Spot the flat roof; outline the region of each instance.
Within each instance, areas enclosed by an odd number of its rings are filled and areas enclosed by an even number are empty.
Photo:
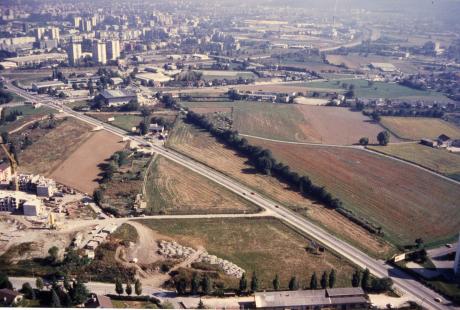
[[[50,53],[46,54],[38,54],[22,56],[14,57],[5,59],[6,61],[17,62],[23,62],[40,60],[49,59],[54,59],[67,58],[67,54],[55,53]]]
[[[136,95],[127,91],[121,90],[122,89],[118,89],[114,90],[103,90],[101,93],[102,96],[107,99],[117,98],[124,97],[135,97]]]

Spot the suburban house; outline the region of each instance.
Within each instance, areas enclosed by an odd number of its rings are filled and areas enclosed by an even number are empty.
[[[296,309],[300,310],[317,309],[368,309],[369,303],[367,296],[362,289],[358,287],[356,288],[339,288],[315,290],[282,291],[268,292],[261,292],[255,293],[254,300],[254,306],[258,309]]]
[[[128,103],[132,100],[137,100],[137,95],[133,93],[123,90],[103,90],[100,94],[104,100],[104,104],[110,107],[122,106]]]
[[[160,133],[164,131],[164,127],[165,126],[161,125],[154,123],[155,124],[150,124],[149,129],[149,131],[154,132],[158,132]]]
[[[432,147],[442,148],[459,147],[460,145],[460,141],[451,139],[450,137],[444,134],[442,134],[435,140],[429,139],[425,139],[427,138],[421,140],[421,144]]]
[[[114,308],[110,298],[106,296],[103,295],[91,294],[91,296],[89,300],[85,303],[85,308]]]
[[[22,300],[24,296],[20,293],[16,291],[4,288],[5,289],[0,289],[0,305],[3,306],[10,306],[16,304]]]

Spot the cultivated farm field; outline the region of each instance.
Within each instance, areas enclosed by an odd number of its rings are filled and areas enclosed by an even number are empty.
[[[90,130],[92,128],[85,123],[80,122],[73,118],[67,118],[54,129],[38,133],[41,134],[33,144],[20,153],[19,160],[19,169],[25,172],[50,176],[55,169],[59,166],[91,135]],[[28,135],[34,140],[33,136],[40,129],[33,129]]]
[[[341,88],[342,84],[353,85],[355,86],[354,91],[357,98],[388,98],[392,99],[397,98],[418,98],[442,100],[449,101],[443,94],[433,91],[426,91],[418,90],[403,86],[395,83],[375,82],[371,85],[369,84],[367,80],[357,79],[345,79],[341,80],[337,80],[317,81],[307,82],[300,84],[293,83],[287,85],[300,86],[308,88],[319,88],[324,90]]]
[[[206,214],[229,213],[250,213],[258,211],[258,207],[243,199],[233,193],[188,169],[173,162],[163,157],[159,156],[151,165],[147,176],[145,185],[147,202],[151,213],[184,214]]]
[[[304,216],[313,220],[334,234],[338,235],[373,255],[387,258],[392,251],[392,247],[388,244],[347,219],[338,213],[306,199],[298,193],[291,190],[288,186],[274,178],[256,173],[251,165],[247,164],[247,159],[240,156],[232,150],[219,143],[206,132],[197,129],[180,121],[172,131],[167,142],[168,146],[236,179],[259,192],[270,197]]]
[[[293,170],[309,176],[316,184],[324,186],[329,191],[344,202],[344,207],[375,224],[381,225],[388,239],[398,245],[404,245],[412,242],[417,238],[421,237],[427,242],[439,241],[456,235],[460,226],[460,210],[457,205],[460,198],[460,186],[412,166],[361,150],[344,148],[303,146],[269,142],[256,139],[250,139],[251,143],[270,149],[276,158],[289,165]]]
[[[327,250],[319,255],[308,252],[306,248],[310,242],[308,238],[298,233],[278,220],[271,218],[249,218],[229,219],[198,219],[176,220],[140,220],[139,222],[149,227],[160,234],[172,238],[180,244],[196,248],[202,246],[211,254],[230,261],[245,269],[249,279],[254,270],[257,274],[260,288],[272,288],[272,281],[277,273],[279,275],[282,288],[287,288],[289,280],[292,276],[296,276],[301,287],[309,286],[310,278],[314,271],[320,279],[323,271],[330,272],[331,268],[336,270],[338,287],[349,286],[354,268],[348,261],[335,255]],[[231,288],[238,288],[238,279],[233,279],[232,283],[227,283]]]
[[[184,104],[198,113],[222,112],[232,107],[233,128],[242,134],[270,139],[286,141],[346,145],[356,144],[361,137],[368,137],[371,143],[377,143],[376,136],[384,128],[373,122],[367,117],[357,112],[353,112],[346,108],[289,104],[276,104],[245,101],[241,102],[204,102],[196,103],[191,101]],[[396,141],[394,136],[391,141]]]
[[[77,147],[75,151],[68,156],[66,156],[64,161],[49,175],[58,182],[67,185],[85,193],[91,194],[98,186],[99,175],[101,172],[99,165],[109,158],[115,152],[123,149],[125,143],[120,141],[119,137],[111,133],[104,131],[99,131],[94,133],[87,139]]]
[[[453,124],[436,118],[406,117],[382,117],[381,124],[395,135],[401,139],[414,140],[419,140],[425,138],[429,138],[433,139],[438,137],[439,135],[444,134],[452,138],[460,138],[460,128]]]
[[[370,146],[367,148],[409,161],[452,178],[460,181],[460,154],[451,153],[444,149],[439,149],[426,146],[416,143],[404,143],[400,144],[393,144],[385,146]]]

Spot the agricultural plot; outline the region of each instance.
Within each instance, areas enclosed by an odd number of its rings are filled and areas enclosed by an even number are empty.
[[[432,91],[426,91],[418,90],[399,85],[394,83],[376,82],[369,84],[368,80],[347,79],[342,80],[315,81],[303,83],[296,86],[300,86],[308,88],[331,89],[340,89],[343,84],[350,85],[354,85],[355,96],[359,98],[387,98],[392,99],[401,98],[420,98],[438,100],[448,100],[443,94]],[[295,83],[289,85],[294,86],[297,84]]]
[[[353,112],[345,108],[318,106],[263,103],[242,101],[225,103],[216,102],[196,103],[191,101],[184,104],[197,113],[227,112],[232,114],[233,122],[233,128],[242,134],[284,141],[348,145],[357,143],[361,137],[368,137],[371,143],[377,143],[376,136],[383,128],[360,113]],[[392,142],[397,138],[393,137]]]
[[[72,118],[68,118],[58,124],[56,128],[50,130],[37,128],[33,129],[25,128],[17,133],[19,134],[26,133],[33,143],[19,154],[19,169],[24,172],[50,176],[54,170],[66,160],[90,135],[90,131],[91,127]]]
[[[81,144],[69,156],[63,157],[66,159],[55,169],[54,169],[50,176],[58,182],[77,189],[85,193],[92,193],[98,185],[99,174],[101,173],[99,166],[115,152],[122,149],[124,144],[119,137],[111,133],[104,131],[98,131],[92,135]],[[59,141],[65,141],[64,139]]]
[[[378,238],[334,211],[306,199],[283,183],[272,177],[256,173],[252,166],[247,163],[247,159],[238,155],[218,142],[206,132],[194,128],[182,122],[177,122],[167,142],[168,146],[236,179],[257,191],[279,202],[304,216],[308,217],[328,230],[352,243],[371,254],[380,257],[388,257],[392,251],[392,247]]]
[[[151,165],[147,175],[145,187],[149,213],[156,214],[160,213],[175,214],[189,214],[244,213],[250,213],[258,211],[257,207],[224,188],[197,174],[163,157],[159,157]]]
[[[438,137],[439,135],[444,134],[452,138],[460,138],[460,127],[437,118],[432,118],[388,117],[382,117],[381,124],[395,135],[403,139],[412,140],[419,140],[425,138],[429,138],[433,139]]]
[[[404,245],[412,242],[417,238],[421,237],[427,242],[441,241],[458,233],[458,228],[460,224],[460,210],[457,206],[460,198],[459,185],[453,183],[409,165],[360,150],[329,147],[317,147],[293,145],[250,139],[251,142],[271,150],[276,158],[290,166],[294,170],[307,175],[317,184],[323,186],[335,196],[343,201],[344,207],[375,224],[382,226],[384,232],[389,240],[396,245]]]
[[[380,146],[371,146],[367,148],[386,154],[411,162],[419,165],[442,174],[446,176],[460,181],[460,154],[451,153],[443,149],[438,149],[411,142],[410,144],[392,144],[384,147]]]
[[[349,286],[354,268],[348,261],[335,255],[327,250],[320,254],[315,254],[305,250],[312,241],[288,227],[278,220],[270,218],[255,218],[251,219],[213,219],[163,220],[142,220],[138,221],[163,235],[169,237],[181,244],[195,248],[202,246],[211,254],[235,263],[246,271],[249,277],[255,271],[259,280],[260,289],[270,289],[275,275],[279,275],[282,288],[287,288],[289,280],[292,276],[296,276],[301,287],[308,286],[312,273],[316,272],[319,279],[324,271],[328,272],[332,269],[336,269],[337,279],[336,286]],[[238,287],[237,278],[227,285],[234,289]]]

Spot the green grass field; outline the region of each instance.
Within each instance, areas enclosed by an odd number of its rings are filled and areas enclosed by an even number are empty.
[[[244,269],[249,275],[255,270],[258,276],[260,289],[271,288],[273,278],[278,274],[283,288],[287,287],[289,279],[296,275],[301,287],[308,285],[311,274],[315,271],[320,278],[323,271],[330,271],[333,267],[337,273],[337,286],[349,286],[352,272],[354,268],[351,263],[327,250],[321,254],[313,254],[305,249],[311,241],[276,219],[270,218],[247,218],[245,219],[198,219],[176,220],[140,220],[140,222],[161,234],[172,238],[179,243],[191,247],[203,246],[211,254],[230,261]],[[237,284],[235,278],[234,289]]]
[[[346,79],[342,80],[335,80],[312,82],[302,83],[302,86],[309,88],[315,88],[334,89],[341,88],[342,83],[346,83],[348,85],[354,85],[355,96],[359,98],[394,98],[417,97],[421,97],[435,99],[447,99],[443,94],[436,92],[418,90],[410,88],[393,83],[375,82],[370,86],[367,80]]]
[[[237,79],[241,77],[241,78],[246,79],[255,79],[256,77],[254,73],[246,71],[229,71],[221,70],[223,71],[217,70],[197,70],[197,72],[201,72],[203,75],[203,79],[207,81],[217,79]]]
[[[369,149],[384,153],[414,163],[452,178],[460,181],[460,154],[451,153],[443,149],[439,149],[433,148],[416,143],[410,144],[392,144],[384,147],[380,146],[370,146]]]
[[[126,131],[131,132],[132,127],[138,127],[143,118],[141,115],[133,114],[129,114],[107,113],[86,113],[87,115],[97,119],[103,122],[109,123]],[[112,117],[116,118],[113,122],[108,122],[108,119]]]

